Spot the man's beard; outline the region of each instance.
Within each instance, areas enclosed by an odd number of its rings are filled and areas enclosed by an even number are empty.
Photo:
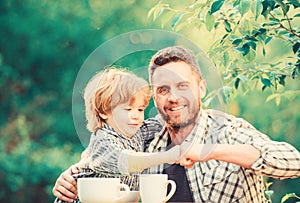
[[[197,113],[198,112],[197,114],[195,110],[193,113],[192,112],[193,116],[194,117],[189,118],[187,121],[183,122],[172,121],[172,119],[166,114],[160,110],[158,110],[162,118],[167,124],[167,125],[173,129],[173,130],[178,131],[182,128],[184,128],[191,125],[196,123],[197,118],[198,120],[199,111],[201,110],[197,109]]]

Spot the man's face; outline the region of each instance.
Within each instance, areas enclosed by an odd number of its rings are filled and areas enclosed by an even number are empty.
[[[154,100],[157,108],[162,117],[167,123],[169,125],[174,128],[178,128],[188,126],[195,123],[201,106],[201,98],[205,95],[205,91],[206,87],[205,81],[201,80],[201,81],[197,80],[196,74],[193,74],[191,67],[187,63],[183,62],[171,62],[156,69],[152,77],[153,93]]]

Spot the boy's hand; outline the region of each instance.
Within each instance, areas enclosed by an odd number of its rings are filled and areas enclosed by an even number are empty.
[[[210,156],[214,149],[216,145],[212,144],[203,144],[188,142],[186,141],[181,144],[181,159],[176,162],[185,167],[189,168],[193,167],[194,163],[197,162],[204,162],[210,160],[211,158]]]

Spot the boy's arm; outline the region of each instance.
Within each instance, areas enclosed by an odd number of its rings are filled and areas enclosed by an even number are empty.
[[[142,172],[144,169],[149,168],[153,166],[165,163],[167,163],[171,164],[176,162],[180,157],[180,146],[174,146],[174,147],[168,150],[163,152],[151,153],[137,152],[126,150],[122,151],[119,158],[118,163],[118,167],[121,172],[125,174],[131,173],[134,172]]]

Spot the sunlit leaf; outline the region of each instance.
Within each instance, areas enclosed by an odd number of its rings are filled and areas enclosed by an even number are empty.
[[[218,0],[214,2],[211,7],[210,12],[212,14],[219,10],[222,6],[225,0]]]
[[[251,8],[252,13],[255,15],[255,19],[256,21],[261,14],[263,9],[263,7],[262,2],[259,0],[253,0]]]
[[[171,23],[171,27],[174,28],[178,23],[184,15],[184,14],[181,13],[177,15],[172,19]]]
[[[231,32],[232,31],[230,23],[226,20],[224,21],[225,29],[227,32]]]
[[[242,39],[240,38],[238,38],[234,40],[233,39],[232,44],[237,45],[239,45],[242,41]]]
[[[272,190],[268,190],[264,192],[266,193],[265,194],[270,198],[274,193],[274,191]]]
[[[249,53],[244,57],[248,60],[246,61],[253,61],[256,57],[256,51],[255,51],[252,49],[250,49]]]
[[[273,38],[272,37],[268,37],[264,42],[266,44],[268,44]]]
[[[280,97],[280,94],[276,93],[275,94],[271,94],[271,95],[267,97],[266,102],[268,102],[278,97]]]
[[[225,66],[227,66],[229,62],[230,58],[229,60],[229,55],[227,51],[225,51],[223,55],[224,65]]]
[[[276,22],[280,22],[280,20],[276,18],[269,18],[269,20]]]
[[[279,106],[281,99],[281,97],[276,97],[275,99],[275,103],[278,107]]]
[[[206,16],[205,17],[205,22],[207,30],[210,31],[214,28],[215,19],[213,15],[212,16],[210,12],[207,12]]]
[[[283,203],[289,199],[289,198],[294,197],[299,199],[299,197],[294,193],[288,193],[290,194],[286,194],[286,195],[282,197],[281,202],[282,203]]]
[[[288,10],[288,8],[286,4],[284,4],[282,0],[275,0],[277,4],[281,7],[284,14],[286,14],[286,13]]]
[[[240,4],[239,5],[238,10],[242,16],[243,15],[246,13],[247,13],[250,8],[250,0],[240,0]]]

